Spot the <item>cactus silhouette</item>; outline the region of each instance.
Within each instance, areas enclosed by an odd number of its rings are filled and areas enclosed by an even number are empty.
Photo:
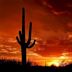
[[[30,48],[34,46],[35,42],[35,39],[33,43],[31,43],[31,38],[32,26],[32,22],[30,22],[29,31],[29,37],[27,43],[25,40],[25,10],[26,9],[22,8],[22,31],[19,31],[19,39],[18,36],[16,38],[18,43],[19,43],[21,47],[22,59],[22,65],[26,65],[26,48]]]

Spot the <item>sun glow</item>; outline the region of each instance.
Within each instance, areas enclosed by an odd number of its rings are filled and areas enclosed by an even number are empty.
[[[61,66],[65,66],[69,60],[68,55],[67,57],[67,53],[62,53],[62,55],[61,56],[52,58],[50,62],[46,62],[46,66],[52,66],[52,65],[57,67]]]
[[[57,67],[59,67],[59,65],[60,65],[58,60],[52,60],[52,61],[47,63],[47,66],[49,66],[53,65]]]
[[[72,63],[72,57],[69,57],[68,54],[70,53],[64,52],[60,55],[61,56],[55,57],[50,56],[52,57],[44,57],[36,53],[36,54],[32,52],[28,52],[30,51],[27,52],[31,54],[28,54],[27,58],[31,60],[32,63],[36,63],[38,66],[53,66],[60,67],[65,66],[71,63]]]

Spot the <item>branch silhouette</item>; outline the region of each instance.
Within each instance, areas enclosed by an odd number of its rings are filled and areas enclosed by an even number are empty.
[[[22,8],[22,31],[19,31],[19,38],[18,36],[16,37],[17,41],[21,47],[22,59],[22,65],[26,65],[26,48],[30,48],[34,46],[35,45],[35,41],[36,41],[35,39],[33,43],[31,43],[31,39],[32,27],[32,22],[30,22],[29,30],[29,34],[27,43],[26,44],[25,37],[25,10],[26,9]]]

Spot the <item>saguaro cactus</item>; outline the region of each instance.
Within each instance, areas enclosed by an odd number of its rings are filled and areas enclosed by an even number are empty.
[[[26,65],[26,48],[30,48],[34,46],[35,42],[35,39],[33,43],[31,43],[31,38],[32,26],[32,22],[30,22],[29,31],[29,37],[27,42],[26,44],[25,37],[25,9],[23,7],[22,12],[22,31],[23,32],[19,31],[19,39],[18,36],[16,37],[17,41],[20,45],[21,46],[22,58],[22,64],[25,65]]]

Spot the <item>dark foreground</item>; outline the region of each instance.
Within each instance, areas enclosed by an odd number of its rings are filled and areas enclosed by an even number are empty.
[[[27,64],[24,68],[19,61],[18,63],[14,61],[8,61],[0,60],[0,72],[72,72],[72,64],[68,65],[64,67],[56,67],[54,66],[48,67],[34,66],[29,66],[32,64],[28,63]]]

